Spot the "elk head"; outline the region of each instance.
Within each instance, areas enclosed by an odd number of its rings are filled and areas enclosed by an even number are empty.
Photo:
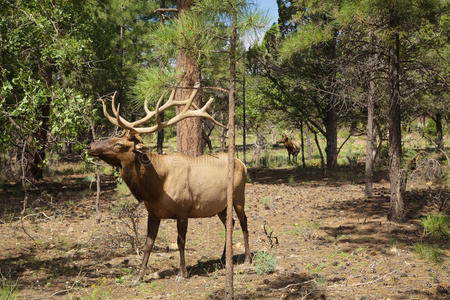
[[[283,143],[283,144],[287,142],[288,141],[288,137],[284,134],[282,134],[281,140],[277,143]]]
[[[112,110],[115,117],[112,117],[108,112],[105,103],[102,98],[103,112],[107,119],[113,124],[123,129],[122,134],[119,136],[93,142],[88,146],[87,151],[89,155],[97,157],[114,166],[123,166],[123,164],[134,160],[137,154],[146,154],[149,150],[143,143],[141,135],[155,132],[164,128],[172,125],[184,119],[192,117],[203,117],[209,119],[215,124],[224,127],[209,115],[206,111],[214,100],[213,96],[209,100],[200,110],[193,102],[200,86],[197,82],[193,91],[188,99],[177,101],[173,99],[175,94],[175,89],[173,90],[167,102],[163,105],[161,105],[164,95],[161,96],[157,103],[154,111],[148,110],[147,99],[144,103],[144,109],[147,116],[133,122],[129,122],[119,115],[120,105],[115,106],[115,92],[112,98]],[[160,122],[159,113],[175,106],[184,106],[181,112],[168,121]],[[148,121],[153,118],[156,120],[156,125],[149,127],[136,127]],[[191,106],[195,109],[191,110]]]

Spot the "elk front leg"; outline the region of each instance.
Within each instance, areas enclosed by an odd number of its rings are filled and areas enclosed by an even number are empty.
[[[186,217],[178,217],[177,220],[177,227],[178,235],[177,242],[180,255],[180,261],[179,272],[177,276],[176,280],[179,281],[185,278],[187,278],[187,271],[185,261],[185,249],[186,235],[188,224],[188,218]]]
[[[157,235],[160,223],[161,220],[156,218],[151,218],[149,215],[148,219],[148,223],[147,234],[146,242],[144,248],[144,254],[140,270],[136,279],[133,283],[135,285],[140,282],[143,278],[146,268],[148,262],[149,256],[151,252]]]

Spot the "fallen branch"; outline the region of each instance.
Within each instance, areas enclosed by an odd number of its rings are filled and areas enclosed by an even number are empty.
[[[346,285],[335,285],[327,287],[327,289],[336,289],[342,288],[355,287],[367,285],[373,284],[383,280],[394,273],[398,272],[398,270],[395,270],[391,272],[374,280],[366,282],[356,283],[358,284]]]
[[[304,281],[304,282],[288,284],[287,286],[281,288],[275,289],[271,289],[272,292],[281,291],[283,291],[293,287],[302,285],[312,282],[316,282],[315,279],[310,279],[312,280]]]

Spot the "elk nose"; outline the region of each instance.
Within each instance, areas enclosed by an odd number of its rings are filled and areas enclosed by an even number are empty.
[[[91,145],[89,143],[86,148],[86,150],[90,150],[91,149]]]

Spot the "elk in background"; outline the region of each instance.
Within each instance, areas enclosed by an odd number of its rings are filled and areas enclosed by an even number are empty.
[[[280,142],[278,143],[283,143],[286,148],[288,152],[288,155],[289,163],[291,163],[291,154],[293,158],[293,161],[297,162],[297,156],[300,151],[301,147],[299,142],[294,140],[287,137],[287,135],[283,134]]]
[[[157,234],[161,219],[176,219],[178,235],[177,242],[180,255],[180,267],[177,280],[184,278],[188,275],[185,263],[185,241],[188,222],[188,218],[202,218],[217,215],[225,226],[226,220],[227,192],[227,154],[207,155],[192,157],[179,153],[164,155],[149,152],[148,148],[143,144],[141,135],[156,132],[161,129],[173,125],[186,118],[193,117],[203,117],[211,120],[214,124],[223,126],[211,117],[206,111],[214,99],[212,98],[200,109],[192,102],[200,85],[196,84],[188,100],[173,101],[175,90],[173,90],[167,102],[161,106],[163,96],[158,100],[155,111],[149,111],[146,100],[144,106],[147,116],[131,123],[119,115],[119,105],[116,110],[114,102],[114,95],[112,99],[112,110],[115,117],[110,116],[102,99],[104,114],[109,121],[123,129],[122,135],[94,142],[88,147],[88,154],[101,159],[111,165],[121,168],[121,176],[137,200],[144,203],[148,212],[148,228],[142,263],[135,284],[142,280]],[[233,199],[235,211],[238,217],[243,232],[245,251],[245,262],[250,264],[250,255],[247,224],[247,218],[244,211],[245,199],[246,166],[239,160],[235,158],[234,189]],[[160,113],[173,106],[184,106],[179,114],[168,121],[161,122],[159,117]],[[153,118],[156,120],[156,125],[149,127],[137,127]],[[222,260],[226,257],[224,248]]]

